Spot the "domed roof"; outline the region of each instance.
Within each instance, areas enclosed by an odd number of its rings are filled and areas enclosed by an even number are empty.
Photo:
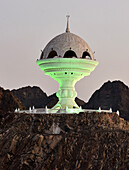
[[[88,58],[94,60],[94,57],[92,52],[90,48],[86,42],[83,39],[76,35],[72,33],[70,33],[69,26],[69,24],[67,20],[67,25],[66,32],[59,35],[54,38],[47,44],[42,53],[40,59],[44,59],[58,57],[65,58],[63,57],[67,58],[67,55],[69,59],[71,57],[68,55],[72,54],[74,58],[75,57],[80,58],[85,58],[90,57]]]

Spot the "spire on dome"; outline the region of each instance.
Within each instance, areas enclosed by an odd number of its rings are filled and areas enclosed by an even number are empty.
[[[67,23],[66,32],[70,32],[69,23],[69,19],[70,15],[65,16],[67,17]]]

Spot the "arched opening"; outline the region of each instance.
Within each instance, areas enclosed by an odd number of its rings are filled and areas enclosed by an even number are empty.
[[[55,58],[53,57],[57,56],[57,52],[53,50],[53,51],[50,52],[47,58]]]
[[[86,51],[84,52],[83,53],[82,58],[85,59],[91,59],[91,58],[90,54]]]
[[[69,58],[76,57],[77,59],[77,56],[75,52],[71,50],[70,50],[66,51],[66,53],[64,54],[64,58]]]

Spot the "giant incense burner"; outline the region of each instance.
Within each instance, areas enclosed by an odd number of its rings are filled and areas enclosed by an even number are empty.
[[[51,40],[43,50],[39,60],[37,60],[37,64],[39,65],[40,69],[44,71],[45,74],[50,76],[51,77],[59,83],[59,89],[56,94],[59,100],[58,102],[52,109],[58,110],[67,108],[72,109],[79,109],[79,108],[75,101],[75,98],[77,95],[74,85],[75,87],[76,82],[83,78],[84,76],[88,76],[95,68],[98,64],[98,63],[94,58],[93,54],[90,48],[86,42],[83,39],[76,35],[70,32],[69,25],[69,15],[67,18],[67,25],[66,32],[57,36]]]

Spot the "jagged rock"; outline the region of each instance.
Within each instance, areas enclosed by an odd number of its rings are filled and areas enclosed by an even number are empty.
[[[17,108],[19,108],[23,109],[24,108],[20,101],[17,99],[19,98],[17,98],[8,90],[4,90],[4,89],[0,87],[0,112],[5,113],[9,111],[12,112]],[[0,116],[2,116],[1,114]]]
[[[100,89],[95,91],[95,92],[91,97],[88,102],[82,106],[83,108],[92,109],[99,109],[97,108],[101,107],[101,109],[110,110],[108,109],[112,108],[112,110],[116,112],[118,109],[120,112],[120,116],[124,118],[125,119],[129,120],[129,89],[123,82],[119,81],[112,81],[114,82],[109,81],[105,83],[104,84]]]
[[[30,109],[28,108],[31,107],[35,106],[35,108],[41,108],[45,107],[47,102],[48,102],[48,98],[46,94],[46,93],[43,92],[40,88],[35,86],[33,87],[27,86],[29,87],[24,87],[16,90],[12,90],[13,95],[17,97],[25,107],[26,109]]]
[[[115,113],[99,113],[95,112],[93,113],[67,114],[38,114],[12,113],[7,113],[0,121],[4,126],[0,126],[0,169],[31,169],[35,170],[40,169],[54,169],[52,170],[61,169],[93,169],[97,170],[104,169],[122,169],[127,170],[129,167],[129,122],[121,118]],[[59,134],[49,134],[49,130],[52,127],[53,123],[58,124],[63,131]],[[6,117],[13,117],[13,119],[6,119]],[[38,121],[38,126],[34,123]]]

